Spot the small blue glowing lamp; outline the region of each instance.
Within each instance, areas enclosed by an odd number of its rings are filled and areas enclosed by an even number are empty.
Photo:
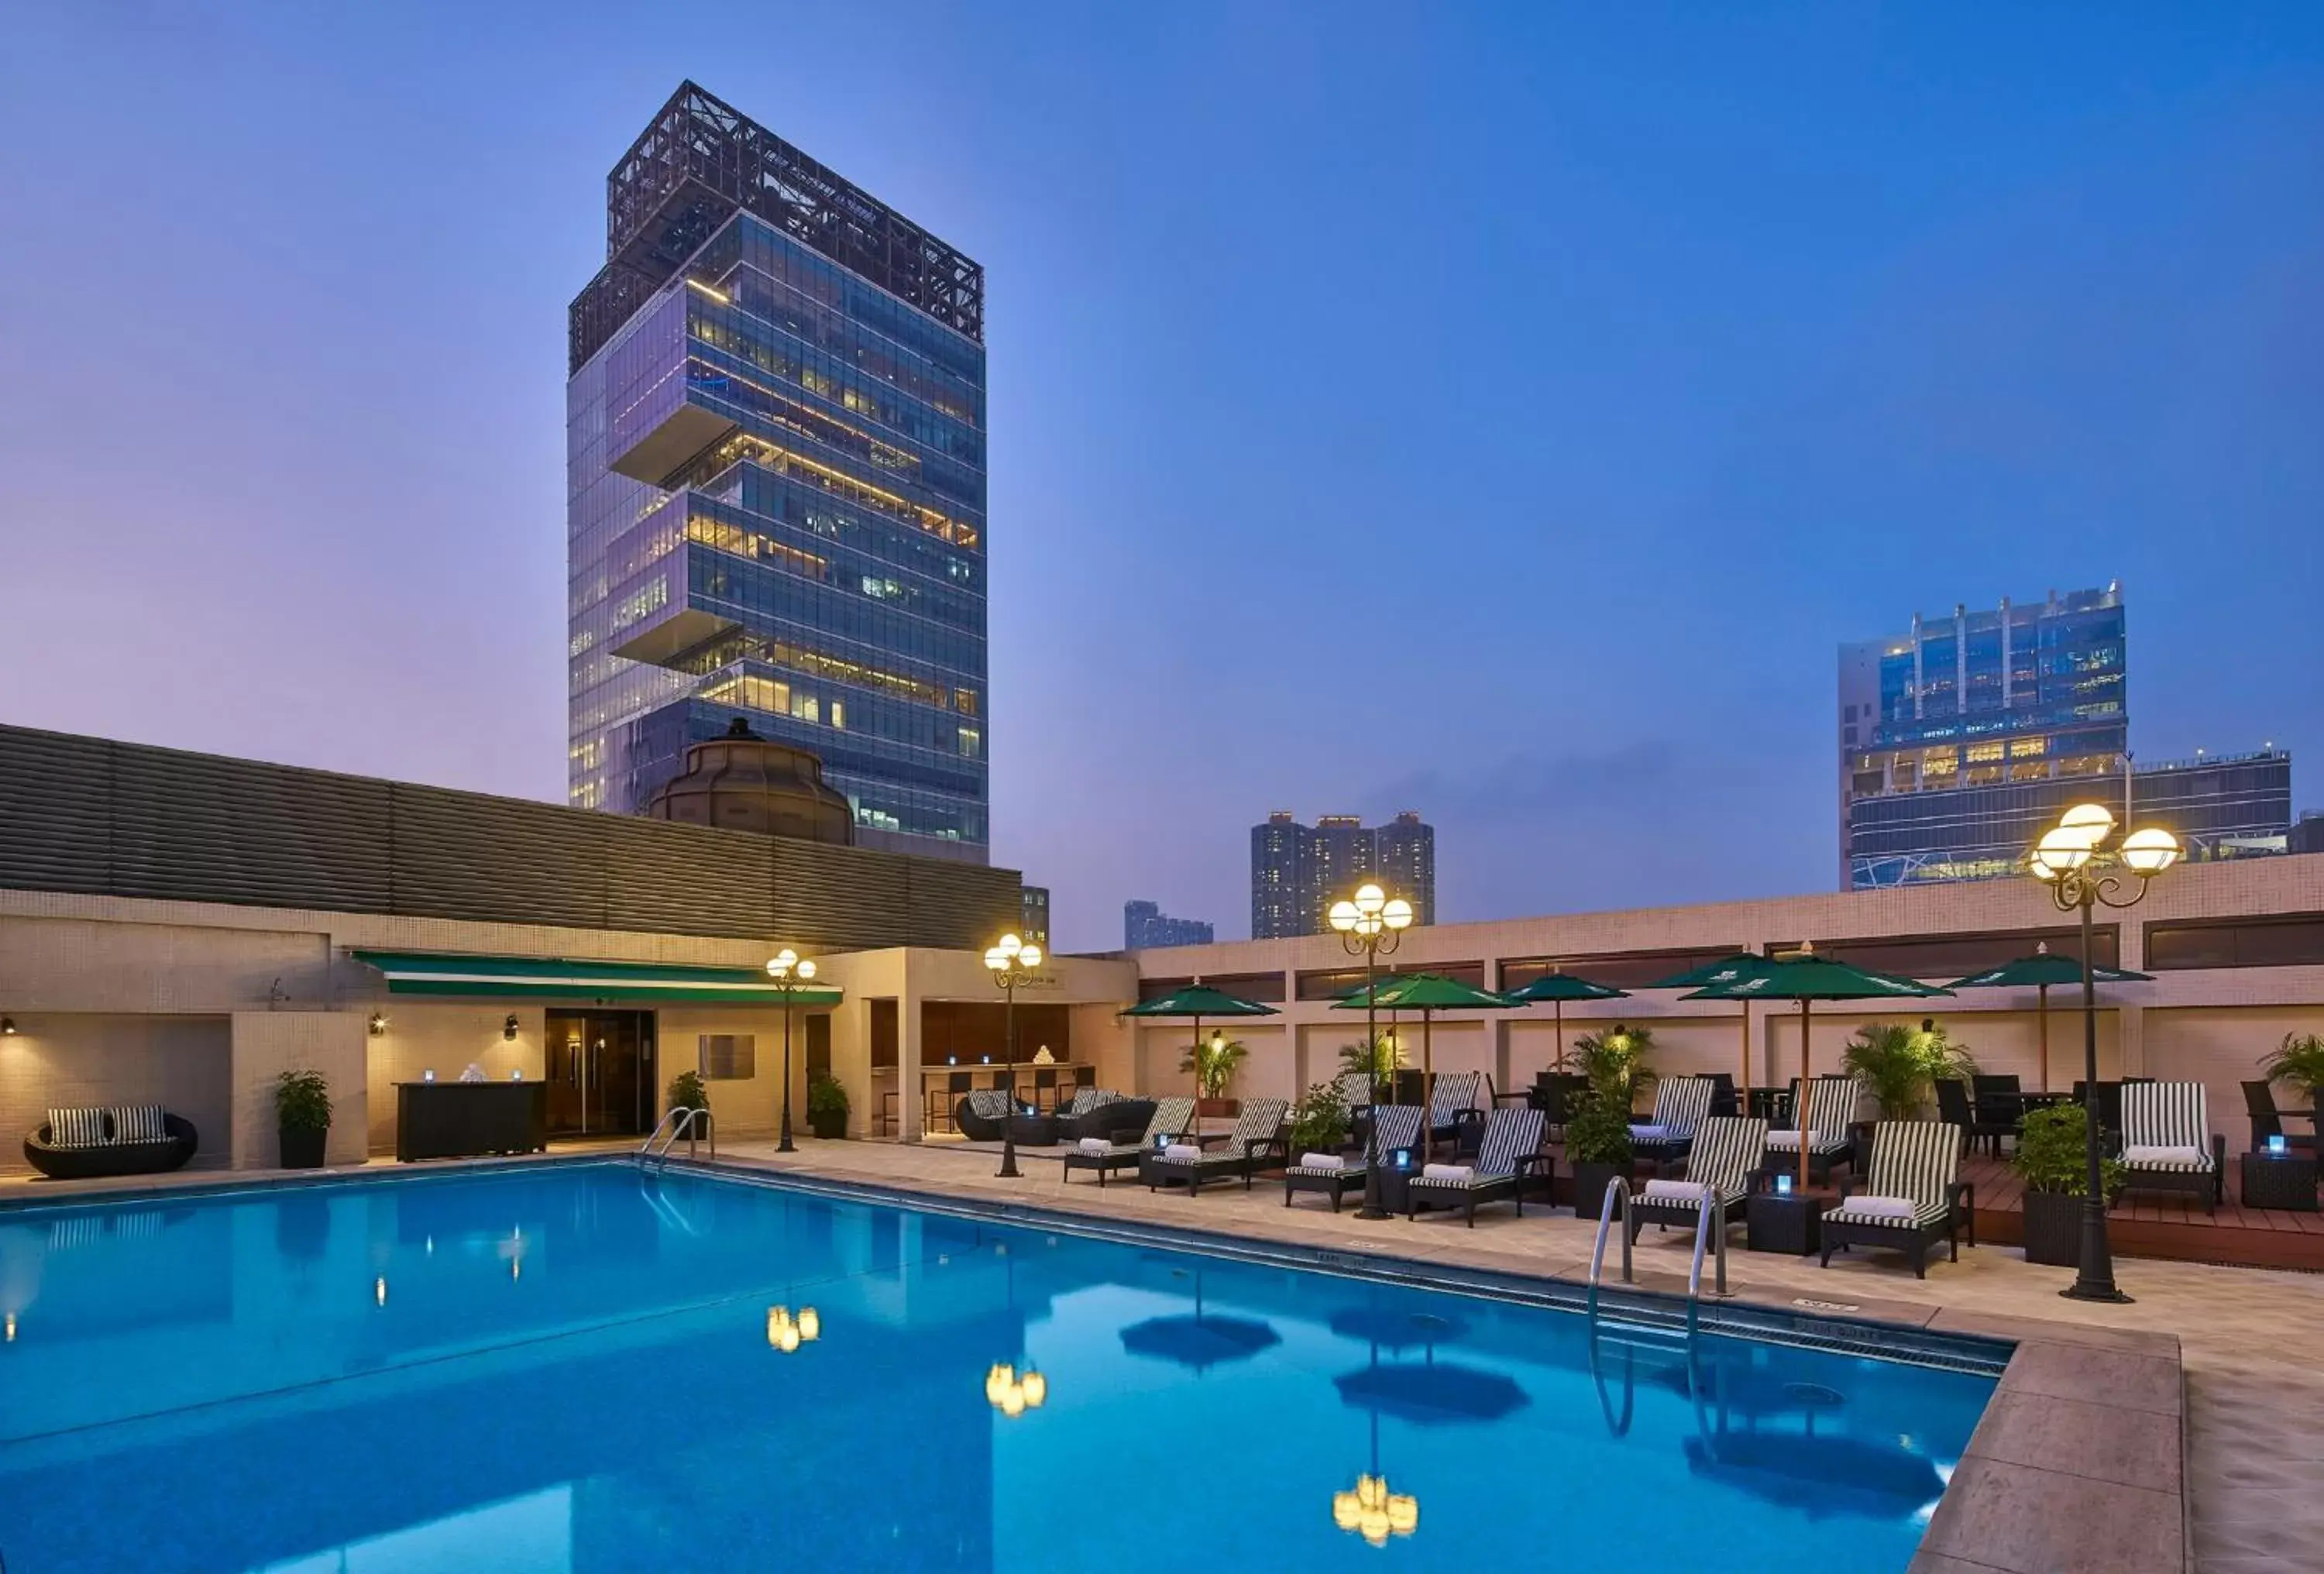
[[[2266,1150],[2270,1155],[2280,1155],[2285,1153],[2287,1145],[2285,1137],[2280,1133],[2269,1136],[2266,1139]]]
[[[1793,1191],[1794,1177],[1789,1173],[1778,1173],[1775,1178],[1775,1191],[1778,1195],[1788,1196]]]
[[[1408,1170],[1413,1166],[1414,1150],[1409,1147],[1397,1147],[1391,1151],[1392,1166],[1399,1171]]]

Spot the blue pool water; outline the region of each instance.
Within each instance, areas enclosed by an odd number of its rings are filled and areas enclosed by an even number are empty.
[[[1217,1570],[1594,1569],[1668,1561],[1742,1574],[1813,1568],[1901,1571],[1993,1385],[1987,1376],[1708,1335],[1683,1345],[1600,1337],[1567,1313],[696,1177],[593,1164],[482,1176],[374,1181],[202,1200],[0,1215],[0,1553],[10,1574],[268,1570],[268,1574],[579,1574],[638,1569],[1076,1570],[1134,1564]],[[1336,1523],[1334,1497],[1377,1473],[1398,1501],[1382,1549]],[[819,1337],[785,1348],[808,1306]]]

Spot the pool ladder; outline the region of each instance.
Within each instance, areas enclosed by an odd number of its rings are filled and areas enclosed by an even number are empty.
[[[1724,1210],[1715,1193],[1707,1192],[1700,1201],[1687,1292],[1688,1326],[1692,1330],[1699,1310],[1706,1248],[1711,1248],[1715,1257],[1714,1297],[1728,1296],[1727,1247]],[[1589,1313],[1594,1321],[1597,1315],[1608,1235],[1618,1219],[1621,1228],[1621,1281],[1634,1285],[1633,1234],[1630,1225],[1631,1197],[1626,1181],[1618,1175],[1609,1180],[1604,1198],[1591,1259],[1588,1294]]]
[[[650,1164],[658,1156],[666,1164],[679,1136],[679,1126],[683,1125],[689,1147],[689,1159],[696,1156],[697,1122],[679,1118],[699,1115],[703,1118],[700,1123],[710,1126],[710,1155],[716,1157],[715,1120],[706,1108],[678,1107],[671,1109],[663,1116],[639,1150],[641,1164]],[[657,1155],[655,1148],[657,1140],[663,1144]]]

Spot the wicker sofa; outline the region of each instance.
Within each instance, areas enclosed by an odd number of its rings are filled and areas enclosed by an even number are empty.
[[[168,1137],[160,1141],[118,1141],[110,1136],[116,1128],[114,1109],[99,1110],[106,1140],[69,1146],[58,1146],[51,1122],[46,1121],[23,1142],[25,1158],[40,1174],[51,1179],[78,1180],[163,1173],[179,1169],[189,1162],[199,1146],[197,1128],[182,1117],[164,1112],[163,1124]]]

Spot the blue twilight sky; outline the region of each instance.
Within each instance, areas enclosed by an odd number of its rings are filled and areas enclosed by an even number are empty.
[[[687,74],[979,259],[989,269],[995,858],[1055,887],[1060,943],[1113,945],[1127,897],[1247,932],[1248,826],[1268,812],[1425,812],[1438,827],[1442,916],[1461,918],[1819,889],[1835,878],[1834,647],[1931,612],[2122,579],[2131,601],[2133,744],[2150,759],[2288,743],[2310,804],[2324,805],[2318,515],[2324,456],[2324,6],[2288,5],[200,5],[183,0],[15,0],[0,45],[0,720],[551,799],[565,788],[563,312],[602,259],[604,170]]]

